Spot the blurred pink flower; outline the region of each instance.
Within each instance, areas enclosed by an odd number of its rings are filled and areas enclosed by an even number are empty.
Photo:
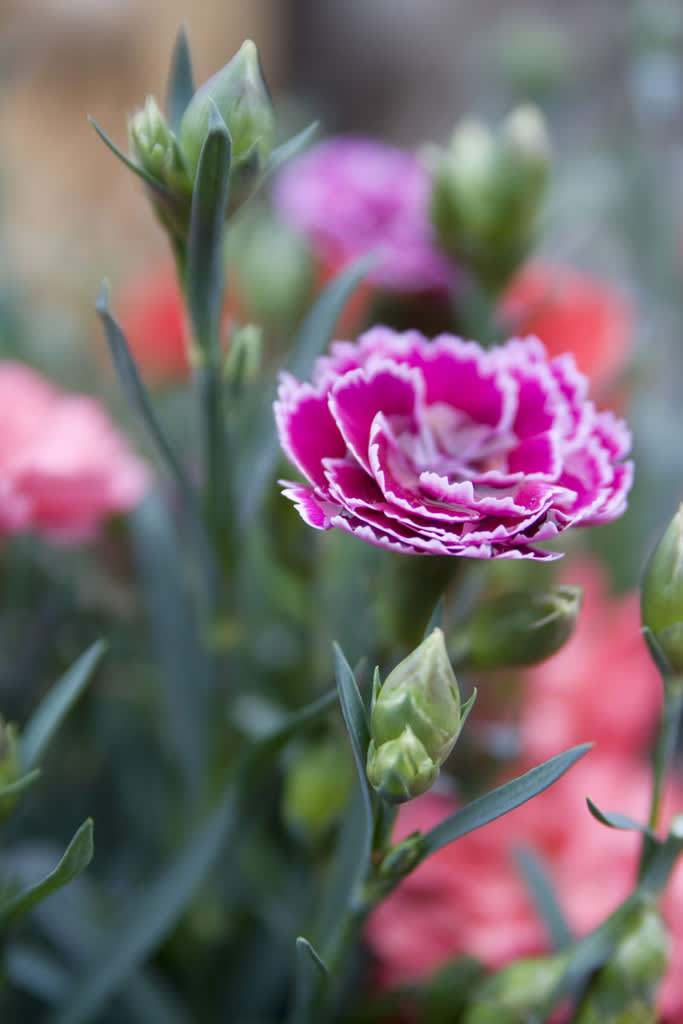
[[[514,849],[530,847],[543,859],[573,934],[579,938],[600,924],[631,892],[636,879],[640,837],[637,833],[612,830],[593,820],[584,800],[589,795],[602,810],[622,812],[644,822],[649,811],[650,773],[638,760],[590,753],[547,791],[502,818],[454,842],[421,864],[370,917],[365,935],[377,962],[376,980],[384,987],[424,979],[449,959],[468,952],[493,968],[548,948],[548,937],[514,861]],[[683,1020],[683,868],[683,863],[678,866],[664,899],[664,914],[673,935],[673,954],[670,969],[660,994],[660,1008],[667,1022]],[[456,808],[452,801],[432,792],[402,807],[395,836],[396,840],[416,830],[427,831]],[[683,809],[683,789],[671,785],[665,802],[664,819]]]
[[[99,404],[92,398],[64,394],[28,367],[12,362],[0,363],[0,534],[34,530],[54,542],[75,543],[92,537],[103,519],[112,514],[128,510],[140,500],[148,484],[148,473],[144,463],[132,453]]]
[[[431,185],[429,175],[412,153],[368,139],[340,136],[320,144],[288,163],[275,182],[274,199],[280,214],[309,238],[320,259],[326,264],[338,268],[372,250],[379,250],[379,262],[367,277],[386,290],[414,292],[446,289],[453,280],[454,268],[434,242],[428,210]]]
[[[622,292],[597,278],[572,268],[538,262],[527,265],[514,278],[503,296],[499,309],[505,332],[523,335],[532,334],[540,338],[551,356],[572,351],[580,370],[590,378],[596,393],[603,392],[624,368],[632,352],[635,337],[633,309]]]
[[[411,554],[456,555],[480,558],[559,558],[530,545],[551,539],[573,524],[591,525],[612,520],[623,512],[632,477],[632,463],[621,461],[631,446],[627,426],[609,412],[598,412],[586,398],[588,380],[577,370],[571,354],[550,360],[538,339],[512,340],[488,351],[471,342],[443,334],[430,342],[415,330],[400,334],[386,327],[374,327],[355,342],[333,342],[331,354],[315,362],[312,385],[283,374],[275,412],[282,449],[310,483],[287,483],[284,494],[293,500],[304,521],[318,529],[338,527],[375,545]]]
[[[563,582],[583,584],[584,598],[576,630],[567,644],[548,661],[524,674],[520,725],[522,750],[525,763],[538,763],[571,746],[586,741],[594,742],[599,753],[613,752],[620,755],[645,753],[653,736],[663,697],[661,681],[641,634],[639,595],[635,592],[620,596],[610,595],[606,575],[598,563],[585,559],[562,576]]]

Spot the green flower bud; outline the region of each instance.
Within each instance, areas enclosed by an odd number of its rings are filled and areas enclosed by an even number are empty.
[[[378,748],[372,739],[369,745],[367,759],[367,775],[371,784],[385,800],[391,803],[402,803],[424,793],[431,788],[439,774],[439,765],[434,763],[427,753],[423,745],[413,732],[410,726],[406,726],[397,738],[384,742]]]
[[[136,163],[174,193],[178,192],[188,197],[191,192],[191,181],[177,140],[169,127],[154,97],[148,96],[143,110],[136,112],[130,120],[128,126],[131,154]]]
[[[540,207],[545,191],[550,163],[550,148],[542,116],[534,107],[524,105],[511,113],[496,137],[478,121],[467,120],[457,127],[448,148],[444,150],[430,149],[425,155],[433,176],[431,214],[441,245],[472,272],[487,291],[498,292],[526,256],[534,239]]]
[[[298,749],[288,766],[285,779],[282,808],[284,818],[293,832],[314,843],[324,838],[330,828],[342,814],[347,804],[355,773],[348,745],[333,738],[326,738],[308,744]]]
[[[564,954],[533,957],[517,961],[483,980],[472,990],[470,1005],[463,1018],[463,1024],[528,1024],[530,1020],[539,1021],[546,1020],[551,1010],[555,990],[566,968],[567,958]]]
[[[649,628],[669,664],[672,676],[683,676],[683,507],[682,503],[655,549],[646,567],[641,586],[641,605],[643,625]]]
[[[272,149],[275,130],[275,119],[271,102],[261,71],[257,47],[248,39],[229,63],[197,90],[184,112],[179,129],[180,142],[184,157],[194,177],[202,146],[207,134],[209,123],[210,101],[214,102],[228,129],[232,140],[231,189],[230,208],[234,209],[245,199],[261,175]]]
[[[575,628],[581,604],[582,590],[579,586],[566,585],[554,587],[544,592],[515,592],[496,597],[476,610],[455,637],[455,645],[464,649],[467,659],[472,666],[483,669],[534,665],[554,655],[567,641]]]
[[[15,725],[5,724],[0,716],[0,790],[16,781],[21,776],[20,768],[18,742]]]
[[[441,765],[451,752],[473,702],[474,696],[462,707],[457,681],[447,655],[443,633],[440,629],[436,630],[396,667],[381,686],[376,676],[370,727],[371,737],[367,755],[367,771],[369,782],[389,802],[402,802],[427,791],[436,779]]]
[[[632,1022],[654,1023],[657,1019],[654,1006],[657,987],[667,969],[668,963],[669,941],[660,913],[651,905],[640,911],[630,928],[622,938],[611,959],[593,978],[581,1008],[576,1024],[626,1024]]]

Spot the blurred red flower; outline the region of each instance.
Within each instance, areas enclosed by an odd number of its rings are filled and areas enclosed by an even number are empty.
[[[640,835],[606,828],[592,818],[584,801],[587,795],[604,811],[618,811],[646,821],[649,798],[649,770],[637,759],[590,753],[548,790],[511,813],[443,848],[416,869],[369,918],[366,936],[377,963],[377,981],[385,987],[426,978],[448,960],[465,953],[476,956],[492,969],[548,948],[548,939],[514,859],[515,849],[530,848],[543,859],[573,934],[578,937],[595,928],[631,893],[636,878]],[[671,966],[660,993],[660,1008],[664,1020],[672,1022],[683,1020],[683,983],[680,968],[683,961],[683,861],[677,868],[664,899],[663,912],[673,938]],[[395,838],[403,838],[415,830],[427,831],[455,809],[455,802],[432,792],[402,807]],[[671,785],[665,804],[665,821],[674,810],[683,811],[683,789]]]
[[[88,397],[64,394],[31,369],[18,363],[0,362],[0,534],[34,531],[55,542],[74,543],[91,538],[106,517],[129,509],[141,499],[150,481],[145,464],[133,454],[98,402]]]
[[[632,351],[634,340],[634,313],[629,301],[619,290],[590,275],[571,268],[542,263],[530,263],[515,276],[504,294],[499,307],[499,314],[504,324],[504,335],[536,335],[543,341],[551,358],[567,351],[573,352],[580,370],[590,377],[596,394],[604,393],[627,363]]]
[[[563,582],[582,584],[583,602],[576,629],[568,643],[552,658],[525,674],[520,723],[521,753],[526,764],[538,763],[573,745],[588,741],[594,742],[599,753],[613,753],[620,756],[644,753],[652,739],[662,702],[662,684],[641,634],[639,595],[635,592],[619,596],[610,595],[605,572],[597,562],[584,559],[562,575]]]
[[[189,373],[188,348],[189,333],[183,301],[173,268],[169,266],[160,268],[132,281],[125,287],[117,304],[116,312],[132,354],[143,376],[153,382],[166,384],[186,379]]]

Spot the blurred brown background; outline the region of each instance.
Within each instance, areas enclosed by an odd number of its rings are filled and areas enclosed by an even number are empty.
[[[184,0],[0,0],[0,217],[13,267],[39,287],[93,294],[102,275],[125,276],[166,253],[165,242],[152,217],[141,188],[100,142],[86,118],[90,113],[121,147],[127,150],[126,119],[150,93],[163,98],[170,55],[178,25],[186,24],[199,83],[220,67],[249,35],[257,41],[267,79],[277,101],[291,95],[303,101],[302,115],[321,116],[327,130],[373,132],[413,146],[431,138],[444,142],[457,118],[472,112],[496,119],[512,101],[523,98],[523,75],[564,74],[564,95],[570,100],[551,111],[553,122],[571,141],[572,131],[597,136],[618,126],[625,103],[631,102],[623,72],[631,22],[641,0],[457,0]],[[680,96],[680,74],[669,68],[654,67],[644,88]],[[661,0],[660,9],[682,17],[683,0]],[[541,34],[549,27],[557,31],[554,42]]]

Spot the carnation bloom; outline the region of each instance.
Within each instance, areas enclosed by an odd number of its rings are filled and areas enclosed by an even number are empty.
[[[622,514],[632,478],[632,463],[620,461],[629,449],[630,436],[625,424],[609,412],[598,412],[586,396],[588,383],[569,354],[549,360],[540,340],[513,340],[491,350],[446,334],[430,342],[414,330],[403,334],[378,326],[362,335],[358,343],[335,342],[330,355],[316,361],[312,385],[283,374],[275,413],[283,451],[309,481],[308,485],[286,482],[285,492],[308,524],[321,530],[336,526],[373,544],[405,553],[539,559],[560,557],[530,546],[553,538],[570,525],[604,523]]]
[[[639,820],[647,820],[650,787],[649,770],[636,759],[590,753],[547,791],[502,818],[446,846],[421,864],[370,917],[365,934],[376,961],[376,979],[383,987],[423,980],[449,960],[464,954],[474,955],[489,967],[498,968],[514,960],[548,950],[550,941],[514,859],[516,849],[530,848],[543,860],[574,937],[581,937],[596,927],[629,895],[635,885],[641,838],[638,833],[608,829],[593,819],[584,800],[589,795],[602,810],[623,812]],[[660,993],[660,1010],[667,1021],[680,1021],[683,1010],[683,985],[675,967],[683,961],[683,861],[677,866],[663,900],[664,916],[674,940],[671,967]],[[431,792],[401,808],[394,839],[403,838],[417,829],[427,831],[455,809],[454,801]],[[683,793],[679,787],[669,787],[664,817],[683,809]]]
[[[551,356],[572,351],[581,371],[589,376],[597,392],[604,390],[624,367],[632,351],[634,342],[633,311],[628,301],[619,290],[592,276],[571,268],[533,262],[522,269],[511,282],[502,299],[499,311],[508,332],[519,334],[532,334],[540,338]]]
[[[593,741],[600,753],[634,754],[645,751],[651,741],[661,706],[663,694],[661,680],[641,634],[639,595],[635,592],[620,596],[610,596],[604,570],[596,562],[585,559],[569,570],[563,580],[583,585],[583,605],[574,634],[562,649],[545,663],[525,673],[520,724],[520,740],[525,761],[530,764],[545,760],[565,748],[586,741]]]
[[[368,276],[377,285],[391,291],[419,292],[446,289],[453,280],[453,267],[434,241],[429,215],[431,184],[428,173],[415,156],[409,152],[367,139],[340,137],[320,144],[288,164],[275,181],[274,198],[279,213],[307,236],[322,261],[337,268],[371,251],[377,251],[379,261]]]
[[[105,517],[129,509],[141,499],[149,481],[144,463],[132,454],[100,405],[91,398],[63,394],[27,366],[5,361],[0,366],[0,534],[32,530],[56,542],[77,542],[92,537]]]

